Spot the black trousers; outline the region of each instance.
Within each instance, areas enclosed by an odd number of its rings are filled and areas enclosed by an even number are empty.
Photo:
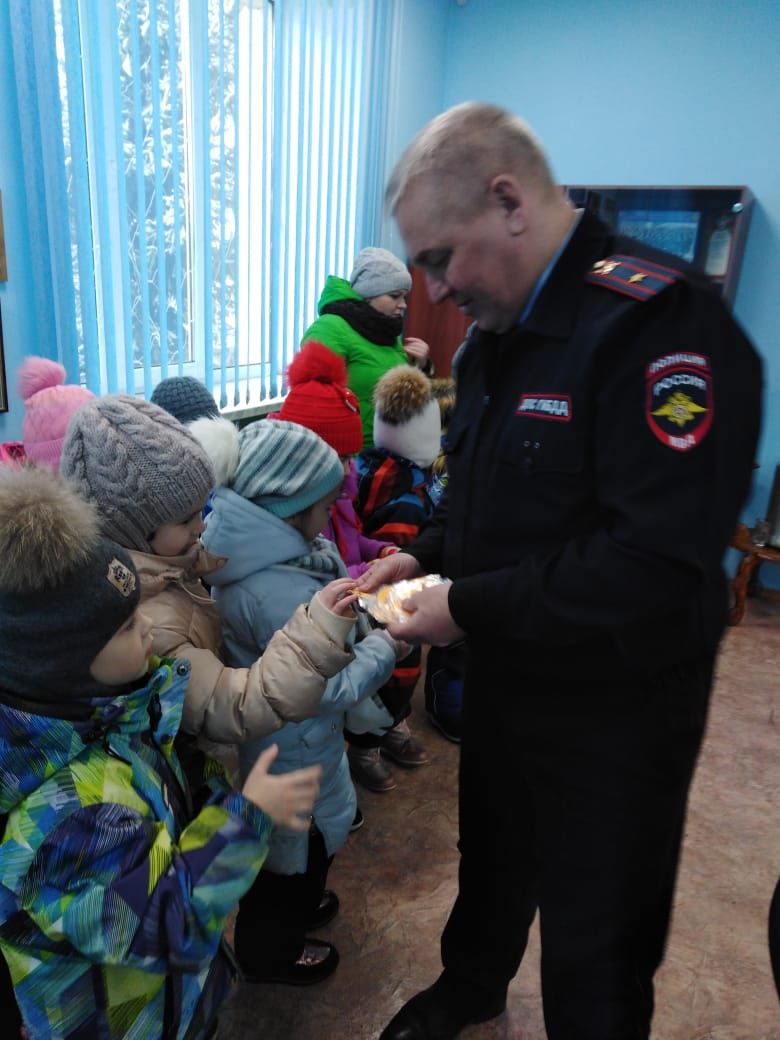
[[[308,862],[306,872],[286,876],[262,868],[250,889],[240,901],[234,936],[235,951],[242,970],[250,975],[271,972],[289,967],[303,952],[308,924],[322,897],[332,857],[328,857],[323,836],[313,825],[309,834]]]
[[[460,847],[459,893],[442,937],[442,961],[448,973],[493,995],[503,994],[518,968],[526,946],[528,930],[538,908],[540,916],[544,1013],[549,1040],[646,1040],[653,1009],[653,974],[662,960],[669,921],[689,786],[705,727],[712,671],[712,659],[687,664],[651,681],[628,684],[587,684],[551,687],[542,679],[506,681],[518,661],[490,666],[473,654],[467,667],[460,782]]]

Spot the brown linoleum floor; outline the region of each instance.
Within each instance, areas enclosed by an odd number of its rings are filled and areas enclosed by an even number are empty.
[[[771,977],[766,938],[767,908],[780,865],[780,751],[780,603],[752,598],[742,625],[727,631],[720,656],[707,736],[692,790],[674,917],[665,961],[658,975],[653,1040],[780,1040],[780,1012]],[[431,764],[411,772],[396,768],[398,787],[384,796],[357,790],[366,822],[336,857],[328,882],[341,898],[341,914],[318,935],[337,944],[341,965],[329,980],[310,988],[240,985],[224,1008],[220,1022],[220,1040],[373,1040],[404,1001],[439,974],[438,938],[457,889],[457,749],[431,729],[424,717],[419,688],[412,723],[430,753]],[[535,926],[524,961],[511,987],[507,1012],[492,1022],[464,1031],[467,1040],[545,1040],[539,980],[539,940]]]

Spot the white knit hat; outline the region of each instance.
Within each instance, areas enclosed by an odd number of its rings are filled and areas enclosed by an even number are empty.
[[[373,434],[375,446],[412,461],[424,469],[430,467],[440,452],[441,426],[439,406],[432,393],[429,379],[415,367],[408,365],[400,365],[389,370],[377,383],[374,393],[375,408]]]

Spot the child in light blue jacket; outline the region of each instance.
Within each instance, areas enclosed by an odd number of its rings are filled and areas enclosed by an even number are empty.
[[[279,421],[259,421],[238,432],[229,422],[204,419],[190,427],[214,462],[219,482],[203,541],[210,552],[230,557],[228,563],[215,575],[212,589],[220,614],[228,663],[239,667],[257,658],[273,634],[303,604],[330,581],[347,573],[336,547],[318,533],[327,525],[329,508],[339,495],[345,472],[337,453],[312,431],[300,425]],[[235,930],[236,953],[249,980],[304,984],[327,978],[339,961],[333,945],[307,937],[307,931],[326,923],[338,911],[338,898],[324,887],[333,854],[343,845],[355,815],[356,799],[344,751],[343,724],[356,733],[392,726],[395,720],[375,692],[389,679],[401,648],[385,631],[360,630],[354,660],[328,682],[317,715],[300,723],[287,723],[272,736],[280,751],[272,770],[282,772],[317,762],[323,770],[309,834],[275,831],[264,870],[241,902]],[[246,775],[271,738],[259,738],[240,745],[241,773]],[[332,614],[333,638],[344,641],[355,618]]]

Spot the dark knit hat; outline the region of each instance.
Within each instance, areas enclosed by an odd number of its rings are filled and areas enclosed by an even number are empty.
[[[40,701],[84,699],[108,690],[90,676],[90,664],[136,609],[139,601],[140,583],[129,553],[117,544],[101,536],[96,508],[79,497],[61,476],[32,466],[0,467],[0,687],[26,700]]]
[[[201,417],[217,417],[220,413],[213,396],[204,384],[194,377],[186,376],[175,376],[163,380],[156,386],[151,396],[151,401],[168,412],[185,425]]]
[[[378,247],[366,247],[356,257],[350,279],[350,283],[353,290],[365,299],[370,299],[390,292],[399,291],[409,292],[412,284],[411,274],[405,264],[389,251]]]
[[[391,452],[400,457],[411,460],[424,469],[431,465],[439,453],[441,436],[441,423],[439,407],[432,393],[430,381],[418,368],[408,365],[399,365],[387,371],[377,383],[374,393],[375,406],[373,432],[375,446]]]
[[[97,505],[105,534],[127,548],[150,553],[149,538],[163,525],[186,519],[202,509],[216,482],[210,461],[190,431],[165,410],[150,402],[127,395],[109,395],[88,404],[73,417],[63,447],[60,471],[73,482],[83,496]]]
[[[296,355],[287,370],[290,389],[281,409],[271,417],[302,425],[315,432],[341,456],[358,454],[362,448],[363,438],[359,404],[354,394],[347,386],[347,370],[343,359],[321,343],[310,340]]]

